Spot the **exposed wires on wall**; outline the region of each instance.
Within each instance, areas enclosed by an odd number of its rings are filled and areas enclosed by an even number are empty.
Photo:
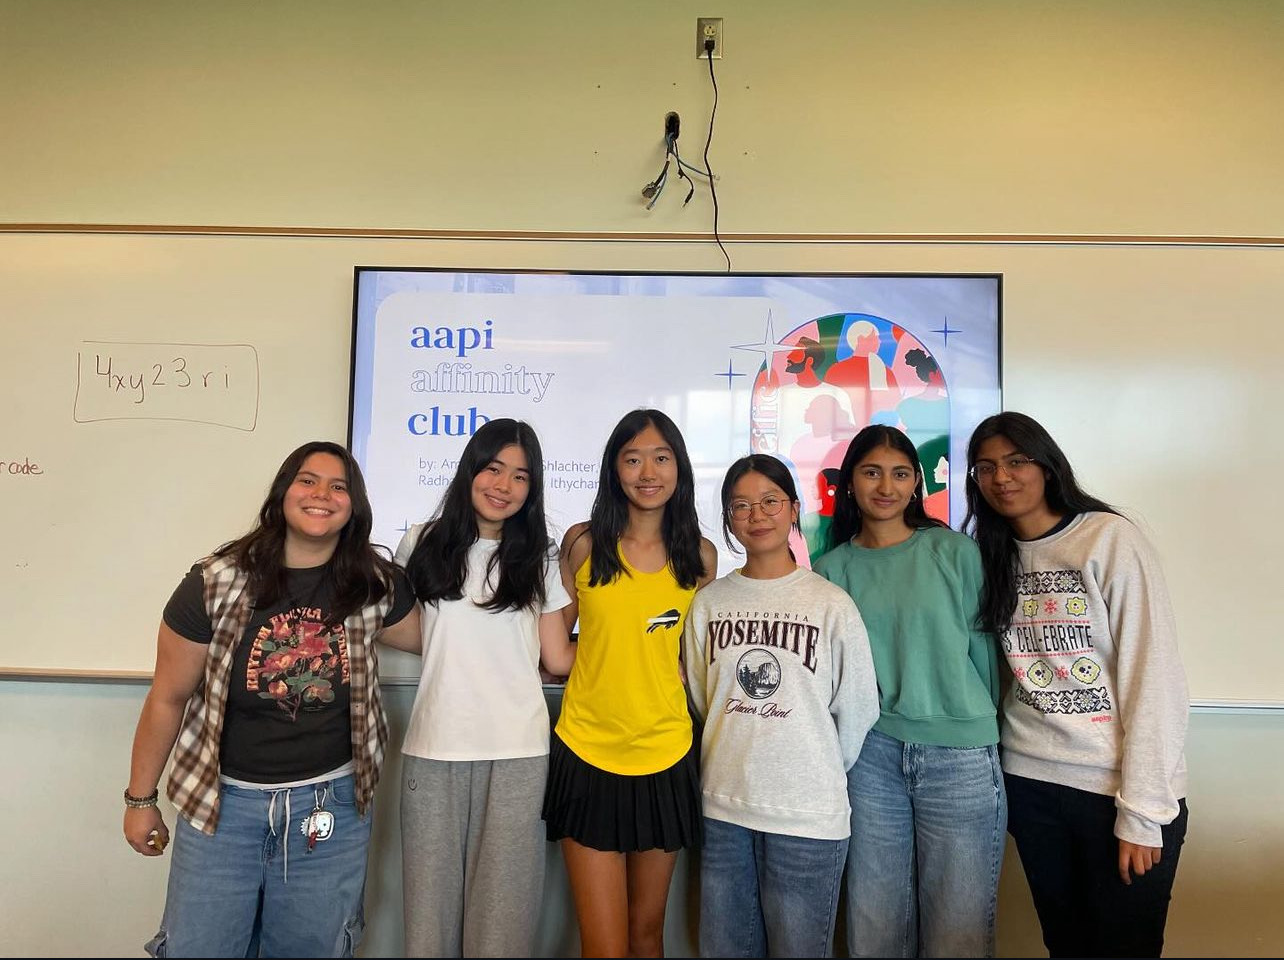
[[[678,146],[678,139],[680,131],[680,116],[675,112],[670,112],[665,116],[664,129],[665,159],[659,174],[642,188],[642,196],[647,200],[646,209],[651,210],[662,193],[672,170],[679,179],[688,181],[688,190],[682,205],[689,203],[695,191],[695,181],[687,174],[692,173],[702,177],[709,178],[707,171],[688,163],[681,158]]]
[[[695,194],[696,182],[691,175],[704,178],[709,187],[713,206],[713,236],[726,261],[728,274],[732,272],[732,261],[719,232],[719,204],[716,192],[716,176],[712,171],[709,159],[718,102],[718,91],[713,62],[715,40],[707,38],[704,42],[705,58],[708,62],[713,94],[713,100],[706,141],[703,152],[704,168],[693,165],[682,159],[679,151],[680,117],[676,112],[667,113],[664,120],[664,158],[662,167],[656,177],[644,185],[640,193],[646,202],[646,209],[651,210],[659,200],[671,175],[687,182],[688,187],[682,206],[687,205]]]

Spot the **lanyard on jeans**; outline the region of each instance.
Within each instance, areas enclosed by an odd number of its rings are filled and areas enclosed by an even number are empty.
[[[307,838],[306,853],[312,853],[317,842],[327,840],[333,835],[335,823],[333,814],[324,808],[330,794],[330,783],[314,785],[314,809],[300,824],[301,833]],[[272,835],[276,838],[275,814],[277,799],[284,793],[284,824],[287,831],[292,820],[291,809],[291,787],[278,790],[271,791],[268,812],[269,827]],[[288,883],[288,861],[289,841],[288,834],[283,838],[284,853],[283,858],[283,881]]]

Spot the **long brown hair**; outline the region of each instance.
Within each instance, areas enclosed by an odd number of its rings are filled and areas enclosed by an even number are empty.
[[[284,562],[287,527],[283,507],[284,497],[308,457],[318,453],[333,455],[343,463],[351,507],[349,519],[340,532],[335,551],[326,565],[333,606],[327,625],[333,626],[365,607],[382,599],[390,589],[393,567],[370,542],[372,527],[372,511],[359,465],[346,448],[328,441],[312,441],[299,447],[287,456],[276,473],[259,513],[257,523],[249,533],[218,548],[214,556],[229,556],[249,577],[248,589],[256,607],[265,608],[286,595],[289,571]]]
[[[968,509],[963,526],[976,540],[980,549],[985,576],[981,607],[981,621],[985,629],[999,636],[1008,630],[1016,606],[1018,551],[1015,535],[1008,521],[991,507],[970,473],[982,442],[997,436],[1007,439],[1016,450],[1033,460],[1044,472],[1044,500],[1054,513],[1066,515],[1095,511],[1119,514],[1114,507],[1086,493],[1080,488],[1068,459],[1046,429],[1034,419],[1022,413],[1008,411],[987,418],[980,423],[970,438],[967,455],[969,474],[966,491]]]

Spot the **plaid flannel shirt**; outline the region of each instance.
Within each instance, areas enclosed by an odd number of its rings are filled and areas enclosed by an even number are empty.
[[[214,632],[207,654],[203,680],[188,703],[177,740],[167,793],[178,810],[193,826],[207,834],[214,834],[219,818],[219,751],[234,655],[252,615],[247,576],[228,556],[202,560],[205,604]],[[392,583],[383,599],[358,611],[344,622],[350,664],[351,730],[357,805],[362,815],[369,808],[381,768],[388,735],[378,678],[378,660],[374,640],[393,601]]]

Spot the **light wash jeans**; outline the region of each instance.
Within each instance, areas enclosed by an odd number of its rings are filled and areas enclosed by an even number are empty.
[[[998,879],[1005,845],[1007,806],[997,747],[953,748],[905,743],[871,729],[857,762],[847,775],[853,830],[848,857],[846,921],[849,952],[851,957],[993,957],[995,947],[995,921]]]
[[[716,958],[795,957],[827,958],[832,955],[836,911],[848,840],[819,840],[756,831],[707,817],[704,821],[705,838],[701,852],[701,895],[699,933],[699,956]]]
[[[175,826],[166,904],[161,929],[145,948],[153,957],[351,957],[364,927],[363,902],[371,819],[358,816],[352,775],[328,782],[273,791],[221,784],[220,819],[214,835],[204,835],[180,816]],[[301,828],[321,799],[334,819],[331,834],[308,851],[308,840]]]

